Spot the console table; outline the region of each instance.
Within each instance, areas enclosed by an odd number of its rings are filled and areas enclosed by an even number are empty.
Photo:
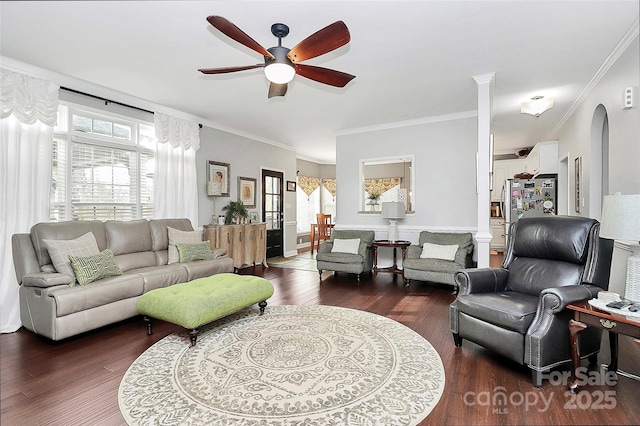
[[[618,334],[621,334],[633,337],[636,345],[640,348],[640,322],[629,319],[623,316],[603,311],[593,307],[586,301],[581,301],[567,306],[567,309],[573,311],[574,317],[569,323],[570,343],[573,367],[574,379],[570,385],[570,390],[574,391],[578,388],[576,376],[577,370],[580,366],[580,361],[578,341],[578,334],[588,326],[592,326],[600,328],[609,332],[611,360],[607,370],[622,374],[617,370],[618,352]]]
[[[204,238],[209,241],[212,249],[217,248],[223,248],[227,250],[227,255],[233,259],[234,270],[237,270],[245,266],[261,264],[267,268],[266,253],[266,223],[251,223],[253,224],[235,225],[204,225]]]
[[[372,244],[374,252],[374,278],[376,277],[378,272],[386,272],[400,275],[404,283],[408,286],[408,280],[405,279],[403,269],[398,268],[397,263],[397,254],[396,249],[400,248],[402,252],[402,260],[405,260],[407,248],[411,245],[411,241],[400,240],[396,241],[382,240],[374,240]],[[389,247],[393,249],[393,263],[392,267],[378,268],[378,247]]]

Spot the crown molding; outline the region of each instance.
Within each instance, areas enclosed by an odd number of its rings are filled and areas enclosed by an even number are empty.
[[[365,133],[376,131],[413,126],[455,120],[477,117],[477,111],[473,110],[471,111],[467,111],[437,116],[427,117],[422,118],[382,124],[342,130],[335,132],[336,136],[340,136]]]
[[[626,50],[629,46],[638,36],[640,29],[640,18],[637,17],[634,22],[616,46],[580,93],[574,102],[557,124],[549,134],[547,140],[555,139],[558,132],[575,112],[579,108],[595,87],[606,74],[611,67]]]

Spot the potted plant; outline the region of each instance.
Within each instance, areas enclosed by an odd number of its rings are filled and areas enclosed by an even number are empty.
[[[371,211],[374,211],[377,205],[380,198],[380,194],[378,193],[370,193],[368,197],[369,201],[370,200],[368,203],[371,207]]]
[[[237,201],[231,201],[225,206],[221,210],[225,212],[225,224],[240,223],[242,219],[246,219],[248,216],[248,211],[241,200]]]

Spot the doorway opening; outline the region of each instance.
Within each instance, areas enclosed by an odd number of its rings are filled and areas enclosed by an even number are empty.
[[[284,252],[283,247],[284,236],[283,233],[284,217],[283,219],[284,201],[283,193],[284,187],[283,182],[284,174],[281,172],[263,169],[262,172],[262,216],[267,226],[266,257],[270,258],[282,256]]]

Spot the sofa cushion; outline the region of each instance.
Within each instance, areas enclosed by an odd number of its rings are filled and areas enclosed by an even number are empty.
[[[133,269],[127,272],[129,274],[137,274],[143,278],[144,285],[143,290],[146,292],[158,288],[166,287],[174,284],[188,281],[188,273],[182,264],[177,263],[171,265],[153,266]]]
[[[131,221],[119,221],[115,220],[105,222],[105,229],[107,237],[108,246],[116,256],[126,254],[140,252],[151,251],[152,245],[151,234],[148,221],[144,219]]]
[[[79,284],[84,285],[105,277],[122,275],[122,272],[115,260],[113,253],[110,249],[106,249],[99,254],[85,257],[69,255],[69,260],[74,271]]]
[[[185,268],[188,275],[187,279],[190,281],[199,278],[207,277],[215,274],[234,271],[233,259],[227,256],[211,260],[201,260],[185,263],[180,263],[179,265]]]
[[[216,258],[211,250],[209,241],[202,241],[202,242],[190,244],[178,243],[177,242],[176,247],[179,253],[179,257],[180,263],[190,262],[198,260],[210,260]]]
[[[69,260],[69,255],[76,256],[88,256],[95,255],[100,253],[95,237],[91,232],[89,232],[77,238],[69,240],[56,240],[44,239],[42,240],[47,247],[51,259],[57,272],[75,277],[74,271]]]
[[[180,243],[187,244],[192,244],[202,242],[202,233],[199,231],[182,231],[169,227],[167,228],[168,234],[168,264],[177,263],[179,262],[179,254],[177,249],[176,244]]]
[[[459,311],[478,319],[518,333],[525,334],[535,316],[539,297],[508,291],[510,292],[471,294],[458,296],[455,302]]]
[[[424,243],[420,257],[427,259],[439,259],[451,261],[455,260],[456,253],[460,245],[444,245],[440,244]]]
[[[333,245],[331,251],[333,253],[343,253],[358,254],[359,247],[360,243],[360,238],[356,239],[333,239]]]
[[[49,295],[55,299],[56,307],[56,317],[60,317],[74,313],[98,307],[129,298],[140,296],[143,292],[143,278],[137,274],[125,274],[117,276],[105,278],[96,281],[85,286],[63,287],[51,290]]]
[[[344,264],[352,264],[354,263],[359,264],[364,262],[363,256],[359,254],[355,254],[340,252],[326,252],[322,253],[318,253],[315,258],[320,261]]]
[[[46,222],[39,223],[32,226],[30,232],[31,241],[35,250],[39,265],[45,267],[52,264],[46,244],[44,242],[45,239],[52,240],[69,240],[77,238],[89,232],[93,234],[97,242],[98,248],[98,252],[108,248],[106,238],[104,227],[104,222],[97,220],[85,221]]]
[[[442,272],[449,272],[454,273],[461,269],[461,265],[452,261],[430,258],[420,258],[416,259],[412,258],[406,258],[402,264],[404,269],[411,269],[427,271]]]
[[[152,251],[156,252],[168,250],[168,227],[183,231],[192,231],[194,230],[189,219],[183,218],[181,219],[154,219],[149,221],[149,226],[151,231],[152,243]]]

